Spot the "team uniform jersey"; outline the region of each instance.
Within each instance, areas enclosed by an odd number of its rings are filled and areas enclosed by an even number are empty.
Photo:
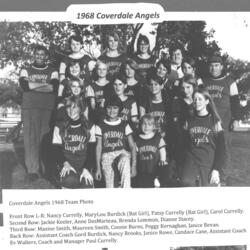
[[[222,166],[223,167],[225,156],[224,146],[225,141],[220,141],[216,140],[224,135],[219,122],[215,124],[212,116],[213,115],[209,114],[202,117],[194,116],[187,121],[186,128],[188,132],[190,141],[187,148],[185,159],[183,166],[182,175],[181,179],[184,186],[210,186],[210,175],[213,170],[221,171]]]
[[[60,125],[59,125],[54,128],[53,139],[53,144],[62,145],[63,149],[63,153],[65,161],[69,162],[69,163],[77,172],[81,172],[84,167],[88,168],[88,166],[84,166],[87,156],[87,143],[95,141],[95,129],[94,125],[90,130],[90,138],[88,139],[85,134],[84,135],[83,129],[81,124],[77,125],[71,125],[67,130],[66,135],[62,137],[60,133]]]
[[[188,132],[190,141],[187,153],[187,157],[192,159],[193,163],[199,166],[210,168],[212,167],[215,153],[216,143],[216,136],[217,132],[215,130],[214,121],[211,114],[207,114],[209,115],[202,117],[194,116],[188,120],[186,128]]]
[[[166,108],[163,101],[159,102],[155,102],[151,100],[150,101],[149,105],[144,105],[145,111],[150,114],[155,118],[156,122],[156,128],[159,133],[164,132],[165,132],[167,124],[167,115]]]
[[[107,82],[107,84],[103,86],[101,86],[94,81],[93,81],[91,85],[88,86],[88,92],[87,97],[91,99],[93,98],[95,101],[95,108],[94,110],[90,109],[90,112],[89,117],[95,124],[99,124],[99,122],[105,118],[105,111],[104,107],[105,99],[108,98],[110,92],[111,87],[109,82]]]
[[[122,101],[123,105],[123,108],[121,112],[120,116],[123,121],[127,121],[130,122],[132,118],[137,118],[138,116],[138,110],[137,105],[135,101],[132,97],[128,97],[126,100]]]
[[[147,79],[147,75],[150,69],[151,68],[155,65],[156,59],[154,56],[151,56],[147,59],[143,59],[141,58],[137,55],[132,58],[136,61],[136,62],[138,66],[138,70],[137,71],[140,77],[143,77],[141,78],[145,80]]]
[[[107,84],[103,86],[100,86],[100,85],[95,82],[97,81],[93,81],[90,87],[92,88],[92,94],[93,92],[92,96],[90,95],[87,96],[90,97],[95,98],[95,103],[96,101],[97,108],[100,107],[101,104],[105,98],[105,89],[107,89],[107,85],[110,83],[108,81]]]
[[[127,85],[127,88],[125,90],[125,95],[129,96],[130,97],[134,98],[138,106],[139,106],[139,104],[143,103],[145,99],[147,94],[148,94],[144,86],[143,88],[143,83],[138,81],[136,84],[132,85]]]
[[[174,122],[177,122],[180,127],[183,127],[185,123],[189,118],[189,117],[193,116],[194,112],[194,110],[193,103],[188,104],[184,99],[180,98],[174,98],[171,105],[171,111]]]
[[[54,68],[49,65],[47,65],[41,68],[34,65],[29,65],[29,66],[22,69],[21,69],[20,73],[20,77],[24,77],[28,79],[29,84],[32,84],[33,89],[36,85],[41,86],[43,83],[45,87],[49,85],[50,85],[51,80],[56,79],[58,79],[58,73]],[[39,87],[38,89],[34,89],[29,91],[25,91],[23,94],[22,101],[22,109],[40,109],[53,110],[55,105],[55,96],[54,92],[39,92]],[[54,88],[58,86],[53,86]]]
[[[113,122],[112,122],[105,120],[101,122],[99,126],[96,126],[96,136],[98,137],[102,137],[102,154],[121,150],[125,149],[127,140],[127,136],[128,136],[132,134],[132,130],[130,126],[125,122],[118,119],[117,121]]]
[[[160,161],[160,157],[159,150],[167,145],[165,143],[164,141],[160,135],[156,133],[152,138],[143,138],[143,136],[139,135],[136,141],[138,160],[138,169],[139,173],[151,174],[155,174],[157,170],[159,159]]]
[[[98,59],[105,63],[108,67],[108,73],[107,78],[110,80],[112,80],[115,74],[119,72],[122,64],[126,61],[126,55],[124,54],[120,54],[119,56],[115,57],[110,57],[105,54],[102,54]]]
[[[222,76],[224,77],[214,79],[212,78],[208,78],[203,81],[204,85],[208,90],[213,99],[221,119],[223,128],[228,129],[231,118],[230,99],[230,87],[235,81],[228,75]]]

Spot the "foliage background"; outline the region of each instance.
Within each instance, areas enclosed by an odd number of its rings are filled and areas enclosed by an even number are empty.
[[[0,106],[8,101],[8,105],[13,105],[20,104],[21,98],[21,92],[17,84],[18,74],[21,66],[25,63],[31,62],[33,49],[36,44],[43,44],[49,49],[50,55],[50,61],[55,67],[59,67],[59,64],[63,56],[69,54],[68,37],[73,34],[78,34],[83,37],[84,49],[94,60],[105,50],[105,35],[112,31],[116,31],[121,39],[123,49],[129,55],[134,54],[136,41],[143,27],[143,24],[102,25],[79,25],[68,22],[0,22],[0,67],[5,69],[8,65],[12,65],[12,70],[6,75],[4,79],[0,79]],[[196,59],[199,63],[198,74],[202,76],[206,75],[206,59],[213,54],[220,53],[221,49],[213,38],[214,30],[205,31],[206,25],[205,21],[170,21],[157,24],[152,24],[152,29],[148,32],[155,37],[155,46],[151,52],[158,57],[168,57],[169,48],[177,43],[183,46],[186,50],[186,54]],[[233,59],[227,54],[223,55],[228,68],[236,79],[243,77],[239,82],[240,91],[248,93],[250,77],[245,73],[250,72],[250,63]]]

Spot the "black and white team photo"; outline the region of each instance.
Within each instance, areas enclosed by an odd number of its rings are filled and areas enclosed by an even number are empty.
[[[244,59],[233,58],[228,51],[224,51],[214,37],[217,31],[209,30],[205,21],[167,21],[157,24],[79,25],[68,22],[1,22],[0,57],[0,188],[33,189],[133,188],[148,188],[250,186],[249,162],[250,136],[250,62]]]

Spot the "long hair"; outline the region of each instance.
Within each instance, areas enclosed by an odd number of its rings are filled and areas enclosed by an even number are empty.
[[[85,70],[83,66],[78,60],[73,60],[73,59],[69,61],[66,67],[65,72],[65,76],[69,78],[72,77],[72,76],[70,72],[70,67],[75,66],[77,64],[79,64],[80,69],[79,76],[79,77],[81,76],[83,71]]]
[[[151,54],[150,45],[150,43],[148,37],[144,35],[140,34],[137,41],[137,49],[136,53],[137,55],[140,54],[140,43],[142,42],[146,42],[144,43],[149,45],[148,50],[148,54]]]
[[[150,68],[149,73],[147,77],[147,88],[152,80],[156,82],[160,85],[162,86],[164,83],[164,79],[157,75],[157,72],[155,67],[151,67],[153,68]],[[163,88],[161,92],[162,99],[165,109],[166,112],[168,112],[169,105],[170,101],[170,97],[167,92]],[[147,113],[152,104],[152,101],[153,97],[150,91],[146,99],[146,111]]]
[[[138,66],[137,62],[130,58],[127,58],[125,62],[121,65],[120,72],[120,74],[124,74],[122,75],[126,76],[126,68],[127,64],[132,70],[134,70],[135,73],[134,78],[137,79],[138,77]]]
[[[186,84],[192,85],[193,89],[193,93],[195,92],[198,86],[196,77],[190,74],[186,74],[180,81],[181,95],[181,97],[184,97],[184,92],[183,94],[182,87],[183,83],[188,83]]]
[[[171,72],[171,61],[169,59],[165,59],[163,58],[159,60],[156,64],[156,69],[158,69],[160,65],[163,65],[165,69],[166,67],[167,73],[167,75],[166,75],[164,80],[166,79],[168,74],[172,73]]]
[[[80,96],[81,97],[85,97],[86,92],[86,88],[84,79],[80,79],[82,78],[72,76],[72,77],[69,78],[67,82],[66,80],[65,89],[64,96],[69,97],[69,96],[73,96],[71,89],[73,82],[77,82],[79,85],[81,89]]]
[[[86,136],[87,140],[88,141],[90,137],[90,131],[91,125],[89,121],[87,119],[84,114],[85,108],[86,110],[86,105],[83,99],[84,98],[79,97],[71,96],[64,99],[64,104],[66,109],[69,108],[73,108],[78,107],[80,111],[79,115],[80,117],[80,121],[83,134]],[[60,136],[62,137],[63,141],[64,139],[67,135],[68,130],[70,127],[72,121],[68,115],[67,118],[67,119],[61,123],[60,128]]]
[[[115,32],[111,32],[106,35],[105,44],[105,48],[102,54],[106,54],[109,48],[108,45],[108,41],[109,37],[113,37],[115,41],[118,41],[118,49],[117,47],[118,53],[122,54],[123,52],[123,50],[121,40],[119,35]]]
[[[183,58],[181,66],[183,70],[184,64],[185,63],[189,64],[192,68],[193,68],[195,77],[197,78],[200,77],[201,73],[200,70],[201,72],[201,66],[198,60],[189,56]]]
[[[197,64],[195,59],[191,57],[185,57],[182,62],[182,69],[184,65],[184,63],[185,63],[189,64],[191,67],[192,65],[192,67],[195,71],[197,68]]]
[[[211,96],[209,93],[209,91],[203,86],[198,86],[196,90],[194,91],[193,95],[194,97],[195,93],[199,93],[204,96],[205,99],[208,100],[209,100],[209,102],[207,106],[207,111],[212,115],[213,123],[214,127],[218,122],[221,122],[221,119],[218,113],[217,109]]]

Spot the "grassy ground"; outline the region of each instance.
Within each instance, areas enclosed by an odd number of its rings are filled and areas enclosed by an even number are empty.
[[[9,189],[51,189],[55,187],[45,179],[41,178],[36,181],[32,183],[25,179],[24,156],[24,152],[22,143],[15,144],[0,144],[0,188]],[[250,133],[239,133],[233,133],[232,150],[231,154],[232,156],[232,164],[231,168],[226,170],[228,177],[229,175],[227,185],[230,186],[250,186]]]
[[[0,188],[7,189],[50,189],[55,187],[45,179],[41,178],[34,182],[33,183],[25,179],[26,173],[24,166],[24,151],[22,143],[16,144],[0,144]]]
[[[228,185],[231,186],[250,186],[250,133],[235,132],[233,135],[232,148],[232,153],[231,151],[232,159],[232,164],[231,168],[227,170],[227,172],[229,176]]]

